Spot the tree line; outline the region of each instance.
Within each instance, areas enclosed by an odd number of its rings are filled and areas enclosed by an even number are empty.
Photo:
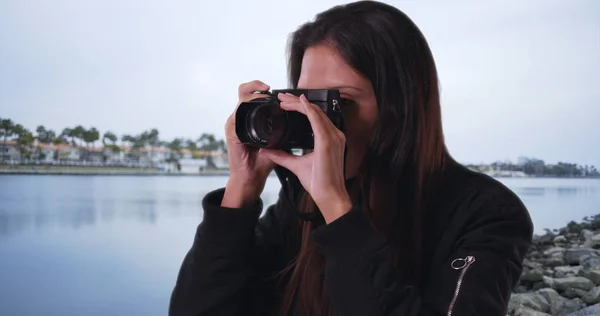
[[[110,131],[101,133],[94,127],[87,129],[80,125],[65,128],[59,133],[40,125],[32,132],[20,124],[16,124],[10,119],[0,118],[0,139],[4,140],[3,147],[8,140],[15,141],[23,159],[29,159],[39,148],[40,144],[51,144],[56,145],[67,144],[82,149],[93,147],[100,140],[103,147],[109,149],[115,153],[119,153],[123,147],[130,147],[127,156],[138,159],[141,155],[141,149],[147,146],[156,147],[166,147],[172,151],[169,160],[176,161],[184,148],[188,149],[193,153],[197,151],[211,151],[220,150],[227,151],[225,140],[217,139],[213,134],[205,133],[196,139],[186,138],[176,138],[169,141],[161,140],[159,132],[155,127],[136,135],[125,134],[120,137]],[[498,171],[520,171],[530,176],[575,177],[600,177],[600,173],[594,166],[563,162],[555,164],[547,164],[542,160],[534,158],[526,158],[524,162],[518,164],[510,162],[496,162],[484,165],[467,165],[473,169],[484,171],[491,169]]]
[[[555,164],[546,164],[543,160],[535,158],[525,158],[523,162],[519,163],[507,162],[495,162],[491,164],[483,166],[473,165],[468,166],[481,171],[487,171],[486,169],[492,169],[496,171],[519,171],[529,176],[542,177],[600,177],[600,173],[594,165],[582,165],[574,163],[563,162],[559,162]]]
[[[161,140],[159,132],[155,127],[136,135],[125,134],[120,137],[110,131],[102,133],[95,127],[86,128],[80,125],[65,128],[59,132],[46,128],[42,125],[38,126],[33,132],[22,125],[18,124],[7,118],[0,118],[0,137],[3,141],[2,153],[8,141],[15,141],[22,158],[30,159],[35,152],[39,153],[40,145],[44,144],[56,146],[66,144],[85,150],[95,146],[97,142],[101,141],[103,147],[109,149],[115,153],[119,153],[123,147],[130,147],[129,154],[133,156],[139,155],[141,149],[147,146],[156,147],[165,147],[178,154],[185,148],[192,152],[203,151],[227,150],[225,140],[216,138],[213,134],[204,133],[196,139],[188,138],[176,138],[169,141]]]

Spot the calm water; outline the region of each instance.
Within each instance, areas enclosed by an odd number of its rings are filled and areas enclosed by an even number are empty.
[[[107,177],[59,176],[0,176],[0,316],[43,315],[166,315],[169,297],[182,259],[191,244],[196,227],[202,217],[201,200],[206,192],[225,185],[227,177]],[[538,232],[547,227],[559,227],[571,220],[580,220],[585,216],[600,213],[600,180],[542,179],[503,179],[524,201],[529,208]],[[277,177],[270,177],[263,195],[266,204],[275,203],[279,186]]]

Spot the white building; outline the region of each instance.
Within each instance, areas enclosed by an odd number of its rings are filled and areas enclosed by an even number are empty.
[[[217,169],[227,169],[229,168],[228,163],[228,158],[226,153],[223,153],[219,155],[214,155],[212,158],[212,160],[214,164]]]
[[[0,162],[11,163],[15,163],[19,161],[20,161],[21,156],[16,142],[14,141],[6,141],[6,143],[5,144],[3,140],[0,140]]]
[[[181,167],[180,173],[190,174],[198,174],[206,169],[207,165],[207,160],[205,159],[185,159],[185,158],[179,160],[179,163]]]

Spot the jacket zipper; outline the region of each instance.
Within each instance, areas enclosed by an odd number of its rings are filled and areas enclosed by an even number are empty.
[[[462,270],[458,279],[455,290],[453,298],[449,306],[447,316],[451,316],[453,312],[454,306],[458,297],[464,277],[466,273],[469,268],[475,261],[475,256],[468,256],[464,258],[458,258],[452,261],[451,267],[456,270]]]

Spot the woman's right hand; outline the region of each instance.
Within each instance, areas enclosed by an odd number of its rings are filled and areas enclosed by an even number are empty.
[[[267,96],[263,94],[256,94],[255,91],[266,91],[271,88],[261,81],[255,80],[240,85],[238,90],[239,102],[234,111],[229,117],[225,125],[225,131],[227,147],[230,176],[226,186],[221,205],[222,207],[239,208],[255,203],[258,199],[264,188],[268,176],[275,166],[275,165],[270,159],[263,155],[259,154],[258,149],[241,143],[236,134],[235,127],[235,113],[240,103]]]

